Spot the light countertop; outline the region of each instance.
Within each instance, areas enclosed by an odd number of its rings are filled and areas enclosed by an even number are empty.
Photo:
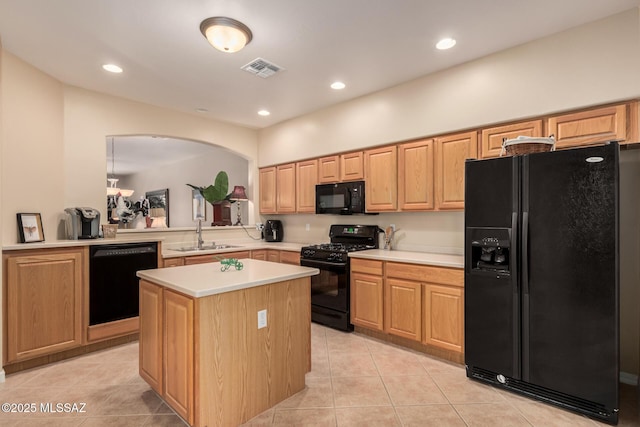
[[[436,253],[413,252],[405,251],[392,250],[370,249],[372,250],[358,251],[349,253],[349,257],[353,258],[372,259],[384,261],[388,261],[437,266],[457,268],[464,268],[464,255],[456,255]]]
[[[138,277],[197,298],[284,281],[320,274],[318,269],[293,265],[276,263],[250,259],[242,259],[243,269],[238,271],[232,266],[225,272],[221,271],[221,266],[219,262],[140,271],[136,273]]]
[[[115,244],[132,243],[160,242],[164,239],[156,237],[149,237],[133,236],[121,237],[119,236],[115,239],[106,239],[102,238],[92,239],[64,240],[56,240],[40,242],[24,243],[18,243],[10,245],[4,245],[2,248],[3,251],[16,250],[22,250],[43,249],[67,247],[72,247]]]

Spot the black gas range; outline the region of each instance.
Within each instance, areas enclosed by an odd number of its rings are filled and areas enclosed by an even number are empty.
[[[379,245],[379,227],[372,225],[331,225],[329,235],[331,243],[306,246],[301,249],[301,265],[320,269],[320,275],[312,276],[311,286],[312,321],[345,331],[353,331],[353,326],[350,321],[350,291],[349,252],[371,249],[377,249]]]

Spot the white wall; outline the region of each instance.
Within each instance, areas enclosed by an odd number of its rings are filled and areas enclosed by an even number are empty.
[[[142,171],[138,173],[120,177],[119,185],[123,188],[135,189],[135,192],[131,200],[135,202],[147,192],[167,188],[169,189],[169,227],[193,227],[192,214],[192,189],[186,185],[187,183],[205,187],[213,183],[218,171],[226,171],[229,179],[229,193],[233,190],[234,185],[248,186],[249,169],[247,160],[227,150],[212,147],[212,153],[165,165],[160,168]],[[248,203],[240,203],[243,223],[248,223]],[[207,222],[212,223],[212,205],[207,203]],[[237,205],[234,203],[232,207],[232,217],[235,223]]]

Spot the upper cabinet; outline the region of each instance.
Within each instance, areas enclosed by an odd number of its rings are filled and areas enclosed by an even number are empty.
[[[276,213],[276,167],[274,166],[260,169],[259,173],[260,191],[259,189],[260,207],[260,214],[271,214]]]
[[[409,143],[398,145],[398,206],[400,210],[429,210],[434,209],[435,205],[434,188],[434,141],[430,139]]]
[[[438,208],[443,210],[464,209],[464,193],[465,189],[464,182],[465,163],[466,159],[470,159],[477,158],[477,131],[468,132],[444,136],[435,139],[435,169],[436,199]]]
[[[311,160],[296,163],[296,185],[297,193],[296,197],[297,211],[299,213],[315,213],[315,187],[318,182],[318,160],[315,159]]]
[[[340,179],[340,156],[338,155],[331,156],[325,157],[319,159],[318,169],[318,183],[327,183],[338,182]]]
[[[542,120],[534,120],[530,121],[510,124],[484,129],[481,133],[480,158],[489,158],[498,157],[501,155],[503,140],[508,139],[513,139],[519,136],[536,137],[543,137]]]
[[[348,153],[340,155],[340,181],[349,181],[364,180],[364,167],[363,154],[362,150],[357,152]]]
[[[366,212],[395,211],[397,208],[397,146],[388,146],[380,148],[364,151],[365,177],[366,184],[365,191]]]
[[[638,142],[636,141],[628,141],[627,136],[628,106],[624,104],[620,105],[600,108],[574,113],[555,116],[548,119],[548,133],[555,135],[557,149],[595,144],[613,140],[620,140],[626,142]]]
[[[276,201],[277,213],[296,213],[296,163],[289,163],[291,164],[278,165],[276,168],[276,188],[277,192],[276,197]]]

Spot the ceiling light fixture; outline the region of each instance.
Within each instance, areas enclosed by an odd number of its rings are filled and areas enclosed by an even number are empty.
[[[346,86],[343,82],[337,81],[333,83],[332,83],[330,87],[335,90],[341,90],[345,88]]]
[[[270,114],[270,112],[266,110],[262,110],[258,111],[258,114],[262,116],[269,116]]]
[[[452,38],[443,38],[436,44],[436,48],[440,50],[444,50],[449,49],[455,46],[456,44],[456,40]]]
[[[212,17],[204,20],[200,25],[200,30],[205,37],[213,47],[223,52],[232,53],[239,51],[252,40],[252,32],[246,25],[234,19],[226,17]]]
[[[105,70],[112,73],[122,73],[123,71],[123,69],[117,65],[113,64],[105,64],[101,67]]]

